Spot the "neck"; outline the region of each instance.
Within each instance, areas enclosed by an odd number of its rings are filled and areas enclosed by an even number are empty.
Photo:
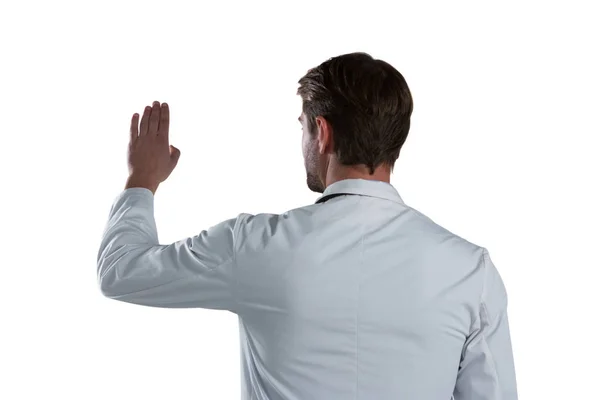
[[[325,182],[325,187],[327,187],[335,182],[347,179],[360,179],[380,181],[390,183],[391,169],[388,165],[379,165],[371,175],[369,169],[366,165],[356,165],[348,166],[333,162],[328,165]]]

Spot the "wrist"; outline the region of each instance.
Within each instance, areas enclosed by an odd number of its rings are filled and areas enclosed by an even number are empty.
[[[130,175],[126,182],[125,189],[137,187],[146,188],[150,190],[154,195],[159,184],[150,178],[137,175]]]

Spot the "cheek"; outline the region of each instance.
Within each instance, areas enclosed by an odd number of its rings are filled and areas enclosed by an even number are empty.
[[[305,156],[305,158],[307,154],[308,142],[308,141],[305,133],[303,129],[302,140],[301,144],[302,148],[303,156]]]

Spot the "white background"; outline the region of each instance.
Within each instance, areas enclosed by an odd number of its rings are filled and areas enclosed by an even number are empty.
[[[600,32],[594,1],[426,2],[218,2],[219,6],[169,1],[72,1],[5,1],[0,8],[0,121],[2,177],[1,208],[1,352],[0,399],[237,399],[241,395],[237,319],[231,312],[157,309],[112,301],[102,297],[96,282],[96,255],[110,206],[126,182],[126,153],[130,116],[155,100],[171,104],[171,142],[183,152],[177,169],[155,194],[156,219],[162,244],[188,237],[238,213],[281,212],[313,202],[318,196],[307,189],[301,152],[300,99],[295,94],[298,80],[308,69],[336,55],[362,50],[395,66],[405,77],[415,99],[411,130],[391,180],[405,201],[443,226],[477,244],[487,247],[506,284],[520,399],[598,399],[599,348],[598,307],[599,232]]]

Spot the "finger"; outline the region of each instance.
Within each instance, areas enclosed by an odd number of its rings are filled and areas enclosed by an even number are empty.
[[[150,116],[150,120],[148,132],[149,135],[156,135],[158,131],[159,121],[161,109],[160,111],[160,104],[158,101],[154,101],[152,107]]]
[[[130,133],[130,142],[132,143],[137,139],[138,135],[139,113],[134,113],[131,120]]]
[[[147,134],[148,133],[149,121],[150,114],[151,110],[151,106],[146,106],[141,120],[139,136],[143,136]]]
[[[162,103],[161,108],[160,118],[159,125],[159,129],[158,134],[163,136],[168,139],[169,130],[170,116],[170,112],[169,107],[167,103]]]

